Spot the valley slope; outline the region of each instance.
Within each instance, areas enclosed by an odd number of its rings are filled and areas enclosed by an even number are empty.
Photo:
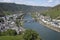
[[[0,16],[8,15],[17,13],[24,12],[22,13],[34,12],[41,12],[50,8],[50,7],[37,6],[33,6],[21,4],[9,3],[0,3]]]
[[[42,14],[46,16],[49,16],[53,19],[60,19],[60,4],[58,5],[54,7],[53,7],[45,12],[43,13]]]

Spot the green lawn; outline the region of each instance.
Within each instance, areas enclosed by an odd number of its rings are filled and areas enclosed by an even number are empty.
[[[16,36],[0,36],[0,40],[23,40],[23,35],[18,35]]]

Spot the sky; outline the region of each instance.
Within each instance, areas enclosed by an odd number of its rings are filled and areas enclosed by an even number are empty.
[[[60,4],[60,0],[0,0],[0,2],[6,2],[11,3],[22,4],[35,6],[52,6],[52,7],[57,5]]]

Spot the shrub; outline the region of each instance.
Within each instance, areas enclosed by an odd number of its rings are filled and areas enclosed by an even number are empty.
[[[39,33],[38,35],[35,31],[31,30],[26,30],[23,37],[24,39],[25,40],[40,40]]]

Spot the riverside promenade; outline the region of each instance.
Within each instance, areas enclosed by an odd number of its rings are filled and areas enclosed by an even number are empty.
[[[53,22],[52,22],[50,17],[48,15],[47,17],[39,14],[38,13],[34,15],[32,14],[33,19],[36,20],[38,21],[36,22],[38,22],[42,25],[48,28],[57,32],[60,32],[60,25],[57,25]]]
[[[44,23],[41,19],[38,19],[38,22],[48,28],[55,31],[60,32],[60,28],[53,26],[54,25]]]

